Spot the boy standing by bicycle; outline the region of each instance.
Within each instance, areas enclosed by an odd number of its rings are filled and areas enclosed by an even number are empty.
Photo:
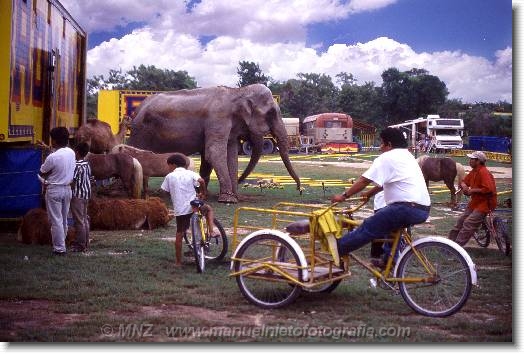
[[[205,199],[207,193],[205,181],[196,173],[185,168],[186,162],[183,156],[173,154],[166,160],[172,172],[166,176],[161,186],[162,190],[169,193],[171,198],[172,203],[176,219],[176,237],[175,242],[176,266],[182,266],[182,242],[183,234],[189,229],[192,212],[191,201],[197,198],[195,187],[199,187],[199,195],[201,199]]]

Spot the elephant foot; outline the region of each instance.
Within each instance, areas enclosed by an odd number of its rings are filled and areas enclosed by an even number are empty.
[[[238,199],[237,196],[231,193],[220,193],[219,197],[218,198],[218,202],[225,203],[238,203]]]

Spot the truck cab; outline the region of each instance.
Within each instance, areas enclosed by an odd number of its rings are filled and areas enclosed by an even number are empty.
[[[427,133],[430,138],[431,136],[431,148],[438,150],[461,149],[463,148],[463,143],[462,138],[464,126],[462,119],[446,118],[441,118],[438,116],[428,116],[427,127]]]

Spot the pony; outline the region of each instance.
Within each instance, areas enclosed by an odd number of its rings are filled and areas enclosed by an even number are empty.
[[[429,187],[429,181],[438,181],[443,180],[450,192],[451,196],[450,200],[452,208],[456,207],[457,203],[461,200],[462,191],[460,188],[460,182],[464,179],[465,173],[464,167],[459,163],[448,157],[430,157],[427,155],[423,155],[416,159],[421,169],[427,186]],[[457,180],[457,184],[459,188],[458,194],[455,185],[455,179]]]
[[[96,154],[90,153],[85,157],[90,166],[93,177],[97,180],[101,180],[113,177],[118,177],[120,178],[130,197],[138,199],[141,198],[143,176],[142,167],[138,160],[126,154],[121,153],[115,154]]]
[[[190,170],[195,171],[195,165],[193,159],[183,154],[177,152],[171,153],[155,153],[147,150],[143,150],[124,144],[118,144],[112,148],[111,153],[123,153],[131,156],[139,161],[142,167],[143,177],[143,190],[145,195],[147,196],[148,182],[149,177],[164,177],[171,172],[171,171],[167,162],[167,158],[173,154],[177,154],[183,156],[187,162],[185,167]]]
[[[126,116],[120,123],[118,133],[114,136],[111,130],[111,126],[107,123],[96,119],[88,119],[86,123],[80,127],[75,134],[75,143],[78,144],[81,142],[87,142],[90,147],[90,152],[100,154],[109,152],[112,147],[123,142],[128,128],[131,122],[131,118]]]

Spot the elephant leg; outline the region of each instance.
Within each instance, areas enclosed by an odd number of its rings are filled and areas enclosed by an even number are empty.
[[[226,143],[214,143],[216,144],[209,143],[209,145],[206,144],[205,158],[215,171],[219,182],[219,193],[218,202],[229,203],[237,203],[238,199],[232,190],[232,183],[230,177],[229,169],[227,165],[227,148]]]
[[[228,143],[227,163],[229,170],[229,174],[231,182],[232,192],[234,195],[238,197],[238,145],[235,141]]]

